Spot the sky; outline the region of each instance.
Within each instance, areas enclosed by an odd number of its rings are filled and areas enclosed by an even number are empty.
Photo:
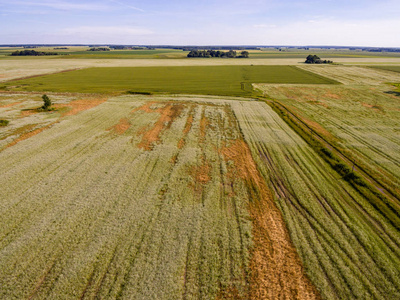
[[[376,47],[400,47],[400,0],[240,0],[199,0],[195,1],[191,0],[96,0],[0,0],[0,44],[117,44],[140,45],[244,45],[353,46]]]

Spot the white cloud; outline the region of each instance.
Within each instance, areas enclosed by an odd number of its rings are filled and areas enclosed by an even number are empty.
[[[104,11],[110,8],[104,5],[95,4],[87,3],[73,3],[61,1],[1,1],[2,4],[17,5],[27,7],[25,6],[43,7],[61,10],[75,10],[96,11]]]
[[[273,44],[286,45],[334,45],[357,46],[397,47],[400,47],[400,39],[398,33],[398,28],[400,28],[400,19],[392,20],[379,20],[347,21],[326,19],[328,20],[317,20],[291,23],[274,28],[265,28],[257,27],[247,39],[251,39],[252,44],[264,44],[269,45]]]
[[[63,29],[57,33],[57,40],[66,41],[63,43],[84,43],[107,44],[138,44],[143,42],[145,37],[150,37],[153,35],[153,31],[145,28],[125,26],[80,26],[78,27],[74,27]]]
[[[147,29],[135,27],[123,26],[81,26],[79,27],[75,27],[63,29],[61,33],[68,34],[91,35],[105,35],[103,36],[116,35],[120,36],[123,35],[148,35],[153,33],[152,31]]]

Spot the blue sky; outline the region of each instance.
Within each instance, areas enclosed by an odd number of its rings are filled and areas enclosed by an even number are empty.
[[[195,1],[161,0],[138,1],[134,0],[72,0],[0,0],[0,44],[25,43],[56,43],[137,44],[210,45],[332,45],[365,46],[400,47],[400,0],[347,0],[278,0],[237,0],[223,1],[199,0]]]

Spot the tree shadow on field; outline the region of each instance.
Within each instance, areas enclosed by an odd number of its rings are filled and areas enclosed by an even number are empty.
[[[385,91],[384,93],[397,96],[400,97],[400,92],[398,91]]]

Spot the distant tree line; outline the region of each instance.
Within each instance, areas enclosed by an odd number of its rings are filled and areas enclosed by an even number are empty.
[[[54,52],[40,52],[33,50],[26,50],[18,51],[18,50],[16,51],[11,53],[11,56],[43,56],[54,55],[58,55],[58,53]]]
[[[110,45],[109,47],[110,49],[119,50],[155,50],[155,48],[153,47],[146,47],[134,46],[116,45]]]
[[[242,51],[239,56],[237,56],[237,52],[233,50],[230,50],[226,52],[218,50],[217,51],[213,50],[191,50],[187,56],[188,57],[202,57],[209,58],[213,57],[224,58],[248,58],[249,56],[249,52],[247,51]]]
[[[334,62],[329,60],[325,60],[319,59],[321,58],[316,55],[308,55],[306,59],[305,63],[310,64],[330,64]]]
[[[91,48],[86,51],[110,51],[110,48],[104,47],[98,47],[96,48]]]

